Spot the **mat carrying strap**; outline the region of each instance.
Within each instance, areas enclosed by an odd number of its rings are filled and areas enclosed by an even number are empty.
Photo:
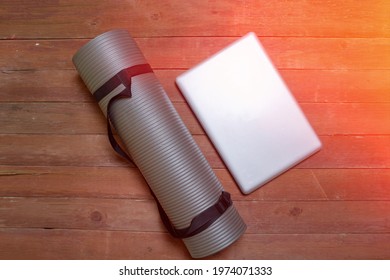
[[[119,99],[132,97],[131,86],[132,77],[139,75],[153,72],[149,64],[140,64],[122,70],[109,80],[97,90],[93,94],[98,103],[106,96],[121,84],[125,86],[124,90],[110,99],[107,106],[107,128],[109,141],[114,150],[121,156],[131,163],[135,164],[130,156],[118,143],[113,135],[111,120],[111,108],[113,103]],[[186,228],[180,229],[176,229],[172,224],[152,190],[150,189],[153,196],[156,201],[161,219],[170,234],[177,238],[187,238],[195,235],[205,230],[212,224],[233,204],[229,192],[222,191],[220,196],[215,204],[206,209],[192,219],[191,224]]]

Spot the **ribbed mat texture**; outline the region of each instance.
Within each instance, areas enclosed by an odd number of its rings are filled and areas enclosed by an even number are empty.
[[[132,97],[118,100],[112,104],[110,117],[113,125],[120,138],[134,162],[141,172],[172,223],[178,229],[188,227],[194,217],[215,203],[221,194],[223,187],[186,127],[179,116],[154,73],[146,73],[132,78]],[[124,69],[135,65],[148,63],[127,30],[117,29],[105,33],[92,40],[82,47],[73,57],[73,61],[79,73],[89,90],[93,93],[117,73]],[[233,204],[221,217],[205,230],[194,236],[183,239],[192,257],[201,258],[215,253],[230,245],[244,233],[246,226]],[[122,91],[124,86],[120,85],[100,101],[99,105],[104,114],[107,115],[107,105],[110,99]]]

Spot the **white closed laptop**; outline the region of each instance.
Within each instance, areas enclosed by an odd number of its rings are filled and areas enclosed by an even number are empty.
[[[236,41],[208,59],[177,77],[176,83],[243,193],[248,194],[287,170],[314,153],[321,148],[321,143],[302,111],[265,52],[258,39],[254,33],[250,33]]]

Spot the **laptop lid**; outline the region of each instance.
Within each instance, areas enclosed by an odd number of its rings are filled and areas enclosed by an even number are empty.
[[[287,170],[314,153],[321,148],[321,143],[302,111],[270,60],[255,34],[249,33],[198,65],[178,76],[176,82],[182,93],[243,193],[248,194]]]

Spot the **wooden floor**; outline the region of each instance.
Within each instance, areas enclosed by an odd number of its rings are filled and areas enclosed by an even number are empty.
[[[190,259],[189,254],[181,241],[169,237],[160,221],[155,204],[137,168],[130,167],[113,152],[107,140],[104,116],[79,77],[71,61],[72,55],[92,37],[115,27],[126,28],[135,38],[183,119],[248,225],[247,233],[233,245],[209,259],[390,259],[390,2],[386,0],[362,1],[297,0],[186,1],[98,1],[94,0],[72,1],[2,1],[0,7],[0,259]],[[241,194],[174,83],[176,76],[250,31],[255,31],[325,145],[320,152],[250,195]]]

